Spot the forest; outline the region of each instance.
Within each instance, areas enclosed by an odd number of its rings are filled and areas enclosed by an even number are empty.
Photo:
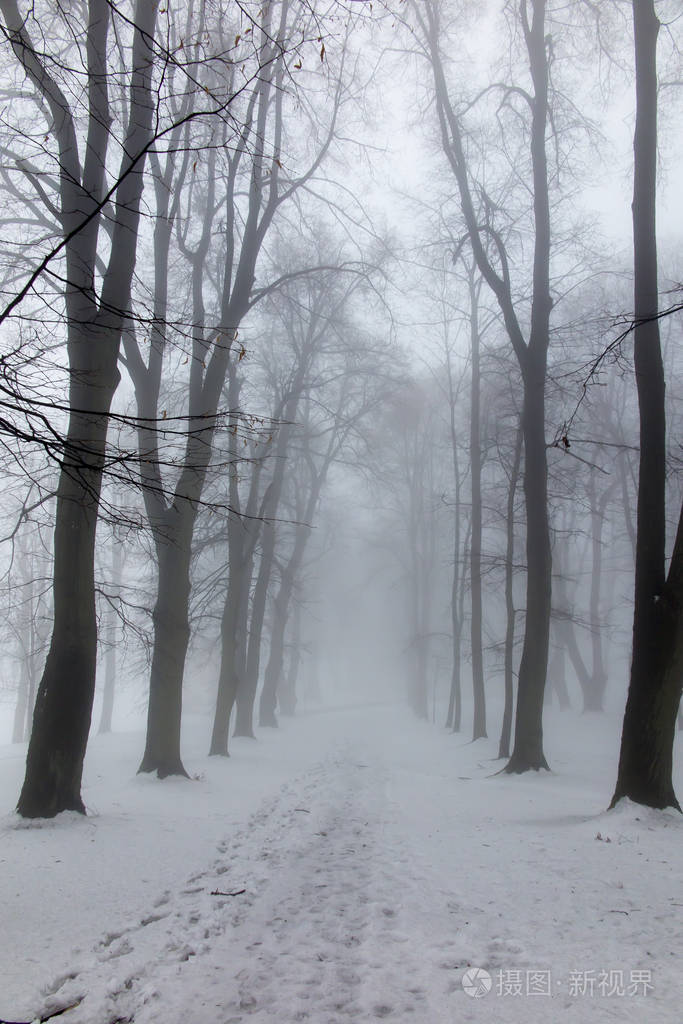
[[[3,649],[0,682],[0,786],[11,905],[6,957],[21,933],[28,974],[13,967],[0,1018],[95,1022],[179,1020],[458,1020],[495,997],[498,1020],[548,1020],[547,998],[563,998],[568,1020],[584,1021],[589,998],[599,1019],[677,1021],[683,989],[673,973],[682,929],[665,934],[679,876],[683,663],[683,484],[680,453],[683,305],[680,193],[683,13],[675,0],[127,0],[0,0],[2,245],[0,249],[0,436],[4,494],[0,526]],[[486,918],[462,939],[462,873],[449,859],[469,876],[473,917],[485,913],[487,883],[497,889],[511,933]],[[46,931],[40,923],[45,892],[28,899],[34,875],[69,860]],[[581,910],[560,897],[561,926],[553,916],[552,858],[583,890]],[[608,935],[605,963],[586,964],[595,909],[624,931]],[[95,893],[102,878],[84,843],[102,844],[106,876],[132,889],[121,901]],[[71,967],[79,912],[99,966]],[[235,959],[233,995],[197,963]],[[300,993],[308,947],[323,1000],[314,1006]],[[604,883],[619,872],[634,902],[616,908]],[[426,946],[407,989],[408,947],[423,927]],[[545,912],[543,941],[526,897],[537,885]],[[540,828],[552,853],[518,852]],[[319,908],[307,884],[320,873],[330,901]],[[346,914],[354,943],[329,929]],[[559,929],[572,945],[548,962]],[[160,832],[168,832],[168,863],[156,852]],[[435,935],[460,935],[449,953]],[[619,863],[604,867],[605,842]]]

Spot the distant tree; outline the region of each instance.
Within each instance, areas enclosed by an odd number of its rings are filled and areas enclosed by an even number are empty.
[[[531,304],[528,328],[524,324],[513,290],[512,261],[497,221],[500,206],[487,192],[484,182],[475,180],[472,160],[468,158],[464,120],[450,94],[445,71],[444,40],[441,30],[441,4],[436,0],[418,0],[413,4],[426,54],[431,66],[443,148],[458,189],[467,240],[481,274],[497,300],[507,332],[520,367],[523,383],[524,486],[527,534],[527,595],[524,643],[520,662],[514,746],[506,771],[515,773],[548,767],[543,749],[542,714],[548,655],[551,599],[551,552],[547,494],[547,456],[545,436],[545,388],[552,302],[550,287],[551,228],[548,161],[546,153],[547,133],[551,115],[549,95],[552,41],[546,31],[546,0],[524,0],[519,6],[519,21],[530,78],[529,88],[497,82],[490,87],[502,96],[501,106],[514,110],[516,126],[523,122],[530,170],[525,184],[532,199],[533,254],[531,272]],[[505,204],[509,183],[499,200]],[[515,166],[514,173],[518,179],[521,171]]]
[[[505,582],[506,624],[504,643],[504,705],[498,753],[499,758],[510,758],[512,721],[514,709],[514,665],[516,610],[514,600],[515,511],[523,448],[523,432],[520,424],[517,428],[512,461],[509,467],[506,515]]]
[[[109,587],[101,595],[102,618],[105,625],[99,630],[102,643],[104,667],[104,681],[102,689],[102,702],[98,732],[103,735],[111,732],[117,676],[117,666],[121,660],[116,657],[119,637],[118,622],[118,611],[116,604],[120,599],[124,556],[122,539],[113,529],[110,539],[110,576]]]
[[[46,576],[49,552],[41,552],[41,538],[35,524],[29,524],[15,540],[15,549],[12,568],[7,579],[6,623],[9,628],[9,637],[16,652],[18,674],[12,734],[12,742],[19,743],[26,741],[30,735],[38,679],[49,636],[50,611],[49,600],[49,586]]]
[[[155,235],[155,302],[151,346],[144,356],[139,339],[129,333],[124,340],[127,364],[135,386],[141,417],[139,451],[148,520],[153,533],[159,574],[154,615],[154,640],[145,748],[138,771],[160,776],[186,775],[180,748],[183,680],[190,635],[189,615],[194,534],[212,461],[216,459],[215,436],[221,419],[219,407],[227,389],[230,399],[239,398],[239,388],[230,386],[246,352],[237,336],[248,313],[286,281],[316,268],[290,265],[269,280],[257,282],[257,274],[268,273],[268,248],[276,222],[285,220],[285,208],[292,208],[295,222],[302,194],[311,186],[336,137],[341,108],[347,96],[344,42],[333,70],[320,60],[324,84],[318,104],[305,99],[295,86],[288,58],[322,29],[314,8],[284,2],[265,5],[251,35],[259,71],[244,83],[239,67],[219,67],[228,94],[240,95],[231,123],[221,122],[221,134],[214,132],[202,146],[208,151],[204,168],[171,153],[155,178],[159,215]],[[163,357],[173,342],[167,313],[169,254],[173,224],[190,285],[190,328],[185,359],[188,432],[168,485],[159,456]],[[216,38],[219,54],[229,50],[236,30],[228,17],[206,24]],[[208,91],[217,72],[208,61],[198,76]],[[235,406],[228,413],[228,426],[238,431],[245,419]],[[223,457],[223,468],[240,457],[236,439]],[[268,519],[273,513],[268,502],[256,510]],[[237,573],[243,571],[237,556],[231,564]],[[224,624],[231,633],[237,622]],[[302,118],[310,129],[300,131]],[[300,230],[286,223],[293,234]]]
[[[469,313],[471,372],[470,403],[470,460],[471,500],[470,564],[472,681],[473,685],[473,741],[487,736],[486,719],[486,697],[484,675],[482,631],[482,471],[481,416],[481,335],[479,302],[483,281],[473,264],[468,270]]]

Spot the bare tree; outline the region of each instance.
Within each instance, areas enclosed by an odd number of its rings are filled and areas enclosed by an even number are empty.
[[[288,169],[289,157],[294,165],[294,106],[297,101],[314,123],[318,112],[296,90],[288,58],[320,27],[313,9],[285,1],[264,5],[260,24],[251,30],[258,72],[245,85],[237,68],[220,66],[219,72],[228,79],[220,88],[240,95],[231,120],[225,121],[204,142],[184,139],[185,158],[178,160],[172,148],[163,166],[154,156],[158,218],[155,235],[155,290],[152,340],[148,356],[143,356],[137,337],[130,332],[125,335],[126,362],[135,385],[141,419],[139,438],[140,465],[148,517],[154,538],[159,572],[146,741],[139,770],[160,775],[186,774],[180,751],[183,676],[190,635],[189,610],[193,537],[215,448],[214,442],[226,380],[229,400],[237,402],[240,389],[231,385],[246,351],[237,339],[244,318],[263,299],[283,283],[280,278],[256,285],[257,270],[268,266],[266,241],[285,205],[295,206],[301,193],[311,184],[337,134],[337,121],[346,90],[343,45],[335,71],[322,70],[326,82],[327,120],[300,158],[303,170]],[[184,361],[188,366],[186,443],[175,464],[171,485],[164,479],[159,434],[163,357],[173,342],[185,345],[181,330],[169,338],[168,289],[169,251],[174,223],[177,245],[189,271],[190,338]],[[210,27],[220,53],[229,48],[236,27],[222,14]],[[206,60],[196,76],[211,91],[217,70]],[[235,406],[228,413],[228,426],[237,431],[243,419]],[[208,151],[202,166],[186,153],[204,145]],[[289,268],[279,277],[285,280],[312,268]]]
[[[525,633],[519,675],[514,748],[505,770],[512,773],[548,767],[543,749],[542,716],[548,654],[551,594],[551,552],[547,497],[547,461],[545,437],[545,388],[550,314],[553,305],[550,290],[550,210],[546,136],[549,119],[549,69],[552,58],[552,43],[545,29],[545,0],[521,0],[519,18],[529,69],[530,87],[498,85],[504,103],[519,104],[518,115],[528,111],[528,148],[531,168],[528,186],[532,199],[533,246],[532,291],[529,325],[526,333],[513,294],[509,254],[495,219],[497,204],[488,196],[483,185],[474,181],[466,150],[463,117],[452,102],[445,73],[439,4],[431,0],[414,4],[419,29],[432,70],[443,149],[457,183],[466,234],[480,272],[498,302],[508,335],[521,369],[524,392],[522,422],[524,441],[524,488],[527,524],[527,595]]]
[[[640,452],[637,513],[635,600],[630,684],[623,725],[617,781],[611,807],[624,797],[651,807],[680,807],[673,788],[672,769],[674,736],[683,683],[683,507],[668,572],[665,568],[666,530],[665,518],[666,466],[665,382],[660,343],[656,220],[657,118],[657,39],[660,26],[653,0],[633,0],[636,85],[636,120],[634,138],[633,235],[634,265],[634,357],[640,416]]]
[[[68,98],[53,70],[64,65],[58,55],[41,51],[31,36],[31,10],[22,15],[15,0],[2,0],[3,35],[34,90],[37,109],[55,146],[57,163],[55,209],[59,219],[65,266],[64,294],[70,378],[68,424],[58,487],[54,545],[54,629],[43,675],[38,690],[25,777],[18,805],[18,812],[27,817],[52,816],[63,810],[84,811],[80,788],[95,685],[96,633],[94,578],[94,547],[110,405],[119,380],[117,361],[121,335],[129,305],[140,213],[144,159],[152,137],[154,110],[154,69],[158,56],[154,42],[158,2],[138,0],[135,6],[127,81],[128,115],[120,165],[114,188],[108,187],[106,160],[111,138],[107,46],[115,10],[104,0],[90,0],[83,38],[85,67],[74,69],[74,76],[87,75],[85,126],[81,133],[80,112]],[[106,232],[104,206],[111,199],[107,216],[113,219],[105,264],[99,264],[101,235]]]

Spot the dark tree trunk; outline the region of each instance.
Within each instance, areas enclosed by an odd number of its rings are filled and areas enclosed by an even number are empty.
[[[480,390],[480,345],[478,315],[478,296],[479,286],[475,283],[472,270],[469,276],[471,364],[470,460],[471,488],[471,542],[470,546],[471,624],[471,640],[473,703],[473,741],[487,736],[486,725],[486,706],[483,661],[482,628],[482,587],[481,564],[482,523],[481,490]]]
[[[527,577],[525,633],[519,671],[514,747],[506,771],[513,773],[548,767],[543,750],[542,718],[548,654],[551,601],[551,551],[547,501],[547,471],[544,404],[545,358],[535,359],[530,351],[530,364],[525,375],[524,409],[522,418],[524,439],[524,487],[527,522]]]
[[[521,425],[518,430],[508,487],[506,518],[506,552],[505,575],[506,625],[504,645],[504,707],[498,753],[498,758],[509,758],[514,702],[514,646],[516,611],[514,605],[514,552],[515,502],[520,470],[523,439]]]
[[[246,639],[250,590],[254,551],[259,525],[254,517],[258,502],[262,461],[257,459],[253,468],[245,519],[240,519],[239,469],[235,461],[229,468],[229,494],[231,513],[228,522],[228,587],[221,622],[221,659],[213,727],[209,755],[228,756],[230,718],[246,672]],[[233,368],[229,384],[228,399],[230,410],[238,410],[241,384],[237,369]]]
[[[550,293],[550,214],[545,134],[548,117],[548,56],[545,32],[545,0],[533,0],[531,24],[527,19],[526,1],[522,5],[523,25],[534,88],[531,135],[535,235],[530,336],[521,364],[524,387],[522,422],[524,441],[524,488],[527,525],[527,596],[524,640],[519,673],[514,745],[506,771],[516,773],[548,767],[543,748],[542,719],[549,643],[552,562],[547,487],[547,456],[545,440],[545,387],[550,315],[552,304]]]
[[[455,733],[461,729],[462,707],[461,665],[462,629],[461,574],[461,528],[462,504],[457,432],[455,420],[456,400],[453,378],[450,352],[447,348],[446,360],[449,402],[450,436],[454,486],[453,530],[453,569],[451,589],[452,669],[447,717],[445,725]]]
[[[97,640],[94,583],[94,550],[110,405],[119,380],[117,362],[124,315],[128,312],[136,255],[144,155],[151,139],[153,104],[151,85],[158,0],[135,4],[132,58],[129,80],[129,114],[113,214],[109,261],[103,273],[98,304],[94,284],[101,216],[96,207],[105,189],[105,162],[110,128],[106,60],[110,10],[105,2],[90,3],[87,46],[88,82],[88,136],[82,168],[72,114],[48,64],[33,47],[24,22],[17,23],[17,5],[7,2],[0,3],[15,54],[51,112],[60,161],[60,214],[65,238],[67,335],[70,378],[69,417],[64,456],[58,484],[54,542],[54,622],[51,642],[36,699],[25,777],[17,809],[25,817],[51,817],[64,810],[85,811],[79,790],[94,698]]]
[[[460,540],[462,508],[460,489],[460,465],[458,457],[458,436],[456,430],[456,397],[454,391],[450,352],[447,356],[447,374],[449,374],[449,392],[451,419],[451,451],[453,459],[453,472],[455,492],[455,504],[453,512],[453,578],[451,586],[451,618],[453,666],[451,672],[451,691],[449,695],[449,712],[446,717],[445,728],[459,733],[462,719],[462,693],[461,670],[463,625],[462,610],[459,604],[460,595],[461,559]]]
[[[461,661],[461,626],[457,614],[457,583],[454,579],[454,586],[455,594],[452,598],[452,612],[451,616],[452,636],[452,663],[448,710],[445,727],[456,733],[461,729],[462,708]]]
[[[109,408],[118,380],[117,360],[118,338],[91,337],[81,343],[87,347],[77,379],[72,377],[71,408],[65,464],[59,482],[54,540],[54,628],[43,674],[37,693],[24,782],[16,810],[24,817],[51,817],[67,809],[86,813],[80,793],[83,764],[91,720],[95,686],[97,635],[94,578],[94,555],[98,505],[101,489]],[[86,367],[96,353],[100,359],[108,353],[108,361],[87,371]],[[73,410],[99,408],[99,415],[84,415]]]
[[[674,550],[668,576],[654,605],[652,628],[652,646],[646,646],[642,633],[637,634],[634,625],[634,649],[629,690],[622,732],[618,777],[611,808],[624,796],[644,805],[658,808],[671,807],[681,809],[673,787],[673,750],[677,715],[681,699],[683,676],[683,511],[682,507]]]
[[[157,545],[158,567],[158,592],[153,614],[154,632],[154,647],[151,671],[145,751],[138,771],[142,773],[156,772],[160,779],[174,774],[188,777],[180,755],[183,674],[190,634],[188,615],[190,588],[191,540],[194,516],[182,516],[174,529],[168,529],[164,540]]]
[[[633,234],[634,242],[634,357],[640,416],[640,457],[638,494],[635,597],[631,675],[623,725],[617,781],[611,807],[624,797],[651,807],[680,807],[673,788],[673,743],[683,675],[683,508],[669,571],[665,579],[665,460],[666,444],[664,380],[657,315],[658,303],[656,225],[657,99],[656,49],[659,24],[652,0],[633,0],[636,79],[636,122],[634,140]]]
[[[254,704],[259,680],[262,636],[267,596],[274,560],[275,528],[272,523],[264,523],[262,528],[263,544],[257,577],[252,602],[252,608],[249,623],[249,635],[245,675],[237,692],[234,735],[254,738],[253,726]]]
[[[229,734],[230,719],[243,674],[240,670],[239,657],[242,647],[239,636],[239,622],[244,603],[248,603],[248,586],[245,587],[245,578],[244,551],[240,557],[236,551],[230,559],[228,587],[221,623],[221,658],[215,711],[209,756],[228,756]]]

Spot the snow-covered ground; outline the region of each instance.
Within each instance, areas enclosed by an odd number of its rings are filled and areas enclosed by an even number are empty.
[[[427,1024],[618,1021],[665,1024],[683,1021],[683,857],[683,821],[679,814],[649,812],[632,805],[605,812],[613,786],[619,736],[618,718],[548,711],[546,748],[554,773],[513,778],[496,774],[496,740],[469,743],[394,707],[368,706],[306,713],[253,741],[235,741],[229,761],[202,757],[209,725],[196,717],[185,735],[186,764],[197,780],[153,780],[134,775],[142,745],[140,734],[122,733],[93,739],[87,756],[84,796],[91,816],[63,815],[52,822],[28,825],[11,813],[22,778],[24,747],[6,746],[0,750],[0,872],[2,924],[0,931],[0,1020],[27,1021],[74,1004],[58,1021],[98,1024],[135,1020],[136,1024],[286,1024],[297,1021],[332,1024],[381,1020]],[[683,793],[679,735],[677,789]]]

